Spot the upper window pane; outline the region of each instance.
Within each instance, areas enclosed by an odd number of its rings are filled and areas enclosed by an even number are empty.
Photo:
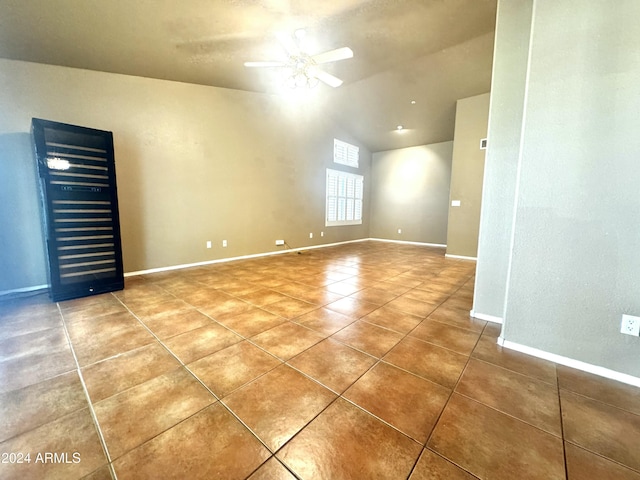
[[[360,167],[359,166],[359,148],[346,142],[341,141],[337,139],[334,139],[334,162],[340,164],[356,168]]]

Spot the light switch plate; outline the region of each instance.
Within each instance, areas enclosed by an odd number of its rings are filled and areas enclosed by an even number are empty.
[[[451,205],[451,206],[456,207],[462,206],[461,205],[461,201],[459,200],[452,200]]]

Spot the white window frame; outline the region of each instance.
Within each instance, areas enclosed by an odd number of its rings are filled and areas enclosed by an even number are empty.
[[[326,199],[325,226],[359,225],[362,224],[364,177],[360,175],[327,168],[326,173]]]
[[[359,168],[359,147],[334,138],[334,146],[333,161],[335,163],[355,168]]]

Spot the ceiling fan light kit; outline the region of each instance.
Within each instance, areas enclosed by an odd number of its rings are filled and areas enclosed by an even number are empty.
[[[300,42],[304,36],[304,30],[295,30],[294,36],[284,35],[278,35],[277,37],[289,56],[288,61],[253,61],[244,63],[245,67],[266,67],[275,68],[284,67],[288,69],[288,74],[285,81],[285,85],[293,89],[298,88],[313,88],[321,82],[335,88],[341,86],[343,81],[319,68],[317,65],[347,59],[353,57],[353,52],[348,46],[313,55],[304,52],[300,47]]]

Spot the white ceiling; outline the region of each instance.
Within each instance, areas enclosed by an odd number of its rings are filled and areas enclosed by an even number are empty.
[[[336,90],[321,84],[311,94],[321,98],[325,111],[372,151],[378,151],[452,140],[456,100],[490,91],[496,0],[100,0],[0,0],[0,57],[229,88],[277,94],[282,89],[278,69],[248,69],[243,66],[244,61],[282,59],[284,52],[274,33],[306,28],[310,54],[348,45],[354,52],[354,58],[327,65],[326,70],[344,80],[344,84]],[[399,123],[407,127],[403,133],[394,129]]]

